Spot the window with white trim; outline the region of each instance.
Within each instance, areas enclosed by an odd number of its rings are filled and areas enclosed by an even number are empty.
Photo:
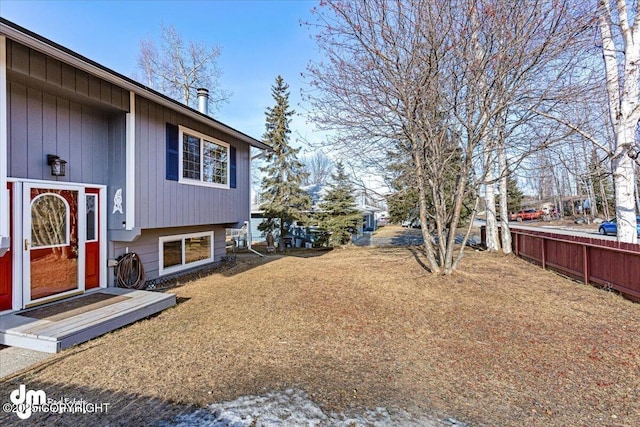
[[[213,231],[167,236],[159,237],[159,275],[164,275],[213,262],[214,257],[213,240],[214,235]]]
[[[229,188],[230,177],[229,176],[230,167],[229,162],[229,154],[230,146],[226,143],[179,125],[179,138],[181,148],[179,152],[179,181],[185,183],[225,188]]]

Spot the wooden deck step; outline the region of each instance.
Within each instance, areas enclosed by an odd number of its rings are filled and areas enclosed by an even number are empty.
[[[25,348],[52,353],[56,353],[62,350],[104,334],[159,312],[176,304],[175,295],[162,293],[119,288],[104,288],[99,291],[51,304],[51,315],[38,309],[0,315],[0,344]],[[82,308],[82,299],[97,293],[118,297],[115,302],[95,303]],[[59,310],[55,310],[56,305],[72,301],[76,304],[70,304],[69,317]],[[30,313],[34,316],[29,318]]]

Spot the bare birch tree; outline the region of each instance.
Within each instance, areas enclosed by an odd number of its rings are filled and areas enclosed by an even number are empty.
[[[220,107],[230,98],[230,92],[221,89],[219,81],[223,73],[217,62],[222,50],[219,45],[209,46],[203,42],[184,42],[182,37],[173,26],[162,26],[159,46],[151,38],[140,41],[140,51],[138,57],[138,68],[143,74],[143,79],[147,85],[184,104],[195,108],[197,104],[196,92],[198,88],[204,88],[209,90],[209,101],[210,111],[219,111]]]
[[[506,137],[505,132],[504,120],[500,120],[497,131],[498,155],[499,185],[500,226],[502,230],[501,236],[502,252],[509,255],[512,251],[512,240],[508,222],[509,218],[508,201],[508,192],[509,188],[508,184],[509,172],[506,149],[506,145],[505,141]],[[503,118],[507,116],[507,112],[503,112]]]
[[[542,116],[553,119],[566,126],[585,140],[589,141],[593,147],[605,154],[610,161],[610,168],[613,176],[616,210],[618,221],[618,240],[625,242],[637,242],[636,231],[636,191],[634,187],[637,177],[636,166],[639,143],[637,134],[640,118],[640,20],[637,0],[599,0],[595,3],[587,2],[591,7],[591,12],[597,19],[601,41],[600,52],[603,59],[603,68],[599,71],[602,77],[600,86],[584,88],[592,95],[590,100],[573,100],[573,102],[583,102],[598,114],[600,106],[592,101],[601,97],[596,90],[602,89],[608,101],[605,113],[600,115],[609,117],[609,129],[593,127],[593,120],[586,114],[576,116],[558,111],[538,111]],[[601,168],[597,167],[601,197],[606,203],[606,194],[602,178],[606,175],[601,172]]]
[[[606,76],[606,84],[609,103],[609,111],[615,139],[615,146],[611,157],[616,203],[616,213],[618,225],[618,241],[637,243],[635,196],[635,168],[633,156],[637,156],[635,137],[640,117],[640,19],[637,2],[632,0],[599,0],[598,5],[599,22]]]
[[[504,0],[417,0],[412,2],[379,0],[344,2],[328,0],[318,11],[316,24],[318,45],[327,61],[309,65],[314,90],[308,96],[316,112],[315,119],[325,129],[331,129],[339,135],[334,146],[352,157],[368,158],[380,162],[389,157],[389,152],[403,152],[410,159],[418,195],[427,263],[431,271],[448,274],[455,269],[462,256],[463,243],[456,256],[456,239],[465,197],[478,192],[477,182],[470,185],[476,161],[497,117],[513,104],[552,58],[574,41],[574,22],[568,15],[568,1],[508,2]]]

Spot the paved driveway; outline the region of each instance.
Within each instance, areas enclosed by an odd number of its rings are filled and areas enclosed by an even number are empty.
[[[358,246],[415,246],[422,245],[424,242],[421,229],[407,228],[401,228],[398,226],[389,226],[378,230],[376,233],[366,232],[359,238],[354,241],[354,244]],[[468,244],[475,243],[480,241],[480,237],[472,234],[469,239]],[[463,239],[463,234],[458,234],[455,240],[457,244],[462,243]],[[461,229],[462,233],[466,232],[466,229]],[[389,232],[390,228],[394,232]]]
[[[558,234],[576,236],[591,238],[598,238],[615,241],[618,237],[609,235],[605,236],[598,234],[598,224],[592,224],[589,226],[582,226],[581,228],[569,226],[545,225],[525,225],[517,223],[510,223],[510,228],[550,232]]]
[[[358,246],[414,246],[423,244],[423,240],[420,229],[404,229],[406,232],[392,236],[377,236],[371,232],[366,232],[354,242]]]

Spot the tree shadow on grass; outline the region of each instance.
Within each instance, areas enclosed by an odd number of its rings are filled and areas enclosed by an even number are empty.
[[[287,251],[280,255],[302,258],[313,258],[325,255],[333,250],[333,248],[327,247],[328,248],[305,249],[287,249]]]
[[[395,236],[390,240],[391,245],[396,246],[416,246],[424,244],[424,240],[420,230],[408,230],[408,232],[401,235]]]
[[[413,256],[416,261],[420,266],[420,267],[426,271],[431,273],[432,271],[424,262],[421,258],[420,256],[420,252],[417,247],[411,246],[412,247],[407,247],[407,249]]]
[[[283,253],[278,252],[268,253],[260,252],[263,256],[261,257],[257,254],[247,251],[229,254],[229,258],[233,261],[226,267],[212,273],[218,273],[226,277],[233,276],[281,259],[288,257],[301,258],[316,258],[327,254],[331,252],[333,248],[315,248],[311,249],[297,248],[289,248]]]

